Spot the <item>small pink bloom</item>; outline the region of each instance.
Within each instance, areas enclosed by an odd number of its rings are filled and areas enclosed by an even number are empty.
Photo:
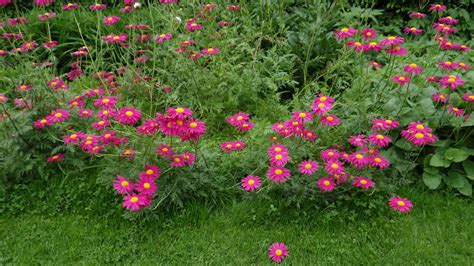
[[[261,179],[257,176],[250,176],[250,175],[241,180],[241,184],[242,188],[246,191],[254,191],[254,190],[259,188],[261,183]]]
[[[334,178],[330,177],[322,177],[324,178],[320,178],[317,182],[318,188],[323,191],[328,192],[334,190],[335,186]]]
[[[353,28],[349,28],[346,27],[336,30],[336,39],[340,40],[343,39],[351,37],[353,37],[357,31]]]
[[[113,186],[118,193],[121,194],[128,194],[132,193],[134,188],[134,184],[129,180],[122,176],[117,176],[116,180],[114,180],[113,185]]]
[[[284,258],[288,256],[288,250],[287,246],[283,243],[274,243],[268,247],[268,255],[271,260],[276,263],[280,263]]]
[[[361,176],[357,176],[359,177],[355,177],[352,184],[355,186],[363,188],[365,190],[367,190],[375,185],[375,183],[369,179],[365,177]]]
[[[413,63],[409,64],[408,64],[404,66],[403,71],[408,72],[406,73],[420,74],[422,72],[422,68],[418,65]]]
[[[106,18],[105,16],[103,20],[106,25],[112,25],[120,21],[121,19],[120,17],[116,16],[107,16]]]
[[[412,203],[407,199],[406,198],[402,198],[399,196],[395,197],[393,197],[389,199],[389,204],[390,208],[396,211],[402,212],[402,213],[406,212],[410,212],[413,207]]]
[[[267,177],[272,181],[278,183],[282,183],[286,181],[290,176],[291,175],[290,170],[287,169],[282,167],[277,166],[273,166],[269,168],[267,172]]]
[[[299,164],[298,169],[301,174],[306,175],[311,175],[320,168],[317,161],[311,161],[307,160],[309,161],[303,161]]]

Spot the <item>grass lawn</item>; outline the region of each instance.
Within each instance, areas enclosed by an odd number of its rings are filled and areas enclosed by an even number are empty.
[[[416,204],[412,214],[380,216],[369,219],[342,220],[338,219],[331,220],[323,213],[313,213],[310,217],[302,218],[266,219],[252,202],[242,202],[216,210],[209,210],[202,206],[192,207],[173,217],[158,221],[137,222],[118,218],[106,220],[106,218],[75,215],[64,215],[51,218],[27,215],[12,218],[3,216],[0,220],[0,263],[29,264],[45,263],[58,265],[76,263],[89,264],[100,263],[151,264],[211,264],[215,265],[234,264],[242,265],[255,264],[269,264],[266,253],[267,246],[272,242],[283,241],[288,245],[290,255],[283,263],[304,265],[317,264],[409,264],[470,265],[474,262],[474,207],[472,201],[413,188],[402,193]]]

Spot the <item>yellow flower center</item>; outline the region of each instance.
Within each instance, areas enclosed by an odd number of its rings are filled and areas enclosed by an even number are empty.
[[[237,119],[239,121],[243,120],[243,116],[238,116]]]
[[[413,63],[412,62],[409,66],[413,68],[417,67],[417,64]]]
[[[392,41],[396,39],[395,38],[394,36],[391,36],[387,38]]]
[[[144,183],[143,186],[145,189],[149,189],[150,188],[150,184],[148,183]]]
[[[43,123],[47,123],[47,120],[46,119],[42,119],[41,121],[40,119],[40,123],[45,124]]]
[[[370,46],[372,47],[377,45],[379,43],[375,42],[370,42]]]
[[[252,179],[250,179],[249,181],[248,179],[248,184],[251,185],[252,185],[256,182]]]
[[[358,153],[355,157],[358,159],[362,159],[365,157],[363,155],[359,154]]]
[[[405,206],[405,202],[400,200],[401,201],[397,201],[397,205],[400,206]]]
[[[327,97],[323,96],[321,98],[320,96],[320,101],[323,102],[327,100]]]
[[[274,151],[279,152],[282,150],[280,147],[276,147],[274,150]]]
[[[306,116],[306,114],[304,113],[300,113],[299,116],[301,118],[305,118]]]
[[[138,201],[138,197],[132,197],[130,200],[130,202],[134,203]]]
[[[377,158],[374,159],[374,161],[378,163],[382,162],[382,159],[377,157]]]
[[[328,116],[326,119],[326,120],[331,121],[335,120],[334,119],[332,116]]]
[[[181,161],[180,158],[175,158],[174,161],[176,162],[180,162]]]
[[[335,169],[339,168],[339,165],[334,163],[332,165],[331,163],[331,168]]]
[[[155,172],[154,171],[150,169],[149,168],[146,172],[146,174],[151,175]]]
[[[335,154],[332,152],[328,152],[329,157],[330,156],[333,156]]]
[[[227,143],[226,148],[231,148],[233,146],[230,144],[228,144]]]
[[[279,154],[275,156],[275,159],[280,160],[284,157],[280,154]]]
[[[356,46],[360,46],[363,45],[359,42],[355,42],[354,45]]]
[[[60,113],[57,113],[53,116],[60,118],[58,117],[62,117],[62,114]]]
[[[367,32],[366,34],[367,36],[371,36],[373,34],[371,32]]]
[[[169,149],[167,148],[162,148],[163,153],[164,152],[168,152]]]
[[[282,250],[278,249],[275,251],[275,253],[277,256],[281,256],[283,254]]]
[[[455,78],[449,78],[447,81],[450,83],[454,83],[455,82]]]
[[[452,110],[456,112],[460,110],[459,109],[455,107],[453,107]]]
[[[104,103],[108,103],[111,101],[108,99],[103,99],[102,102]]]
[[[214,50],[214,48],[208,48],[208,50],[207,48],[208,52],[213,52]]]
[[[112,135],[108,133],[103,136],[106,138],[108,138]]]
[[[115,40],[119,40],[121,38],[118,36],[114,36],[113,39]]]
[[[367,184],[367,180],[363,179],[359,181],[361,182],[360,183],[363,185]]]
[[[320,103],[319,102],[318,107],[321,108],[325,107],[325,104],[324,103]]]
[[[412,27],[411,26],[410,30],[414,31],[418,29],[416,27]]]
[[[284,172],[280,169],[276,169],[275,172],[275,174],[280,175]]]
[[[311,168],[311,164],[308,163],[307,165],[306,163],[304,167],[307,169],[310,169]]]
[[[420,133],[416,133],[415,136],[417,139],[420,139],[424,138],[424,134]]]
[[[448,65],[452,65],[452,62],[450,61],[446,61],[445,64]]]
[[[133,116],[133,112],[131,111],[127,111],[126,110],[125,115],[129,117]]]
[[[239,147],[242,145],[239,143],[238,143],[234,146]]]
[[[178,119],[176,123],[180,126],[184,125],[183,124],[183,121],[179,120]]]
[[[324,182],[323,180],[323,184],[326,186],[329,186],[330,185],[330,181],[326,180]]]
[[[377,134],[376,137],[378,139],[382,139],[385,137],[383,135],[379,134]]]
[[[102,125],[106,122],[102,121],[99,121],[98,124],[100,125]]]
[[[196,122],[192,122],[189,124],[190,128],[196,128],[197,127],[197,123]]]
[[[405,81],[405,77],[399,77],[400,82],[401,81]]]
[[[340,30],[343,32],[348,32],[349,29],[345,27]]]
[[[461,63],[463,62],[459,63],[459,66],[464,67],[465,65],[465,63]]]
[[[127,187],[129,184],[129,182],[127,181],[122,181],[121,184],[122,187]]]
[[[113,19],[114,18],[110,17],[106,19],[109,21],[112,21]]]

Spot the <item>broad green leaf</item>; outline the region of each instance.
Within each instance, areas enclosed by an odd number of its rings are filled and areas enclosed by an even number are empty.
[[[395,146],[404,150],[411,151],[415,151],[417,148],[413,145],[409,143],[404,139],[403,138],[399,140],[395,143]]]
[[[463,183],[464,185],[462,187],[458,188],[458,191],[462,194],[466,196],[472,196],[472,185],[467,179],[463,178]]]
[[[449,161],[445,160],[443,155],[441,153],[437,153],[431,158],[430,163],[430,165],[436,167],[443,167],[447,168],[451,164]]]
[[[472,126],[474,126],[474,115],[470,115],[468,119],[461,124],[461,127]]]
[[[451,148],[445,151],[445,158],[448,160],[455,162],[461,162],[467,159],[469,155],[468,154],[465,150],[455,148]]]
[[[425,171],[422,176],[423,180],[423,181],[427,187],[428,186],[431,189],[435,189],[439,187],[443,178],[443,177],[438,171],[433,173],[432,171],[429,172]],[[434,168],[430,168],[436,170],[438,170]]]
[[[449,174],[443,177],[446,184],[447,184],[452,187],[456,188],[460,188],[464,186],[464,183],[462,175],[459,172],[453,171],[452,170],[447,173]]]
[[[464,160],[462,164],[464,169],[466,173],[466,175],[469,179],[474,180],[474,162],[469,160]]]

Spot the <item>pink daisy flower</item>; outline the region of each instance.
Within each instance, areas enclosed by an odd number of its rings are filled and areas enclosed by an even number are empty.
[[[447,102],[448,96],[449,95],[436,93],[432,95],[433,102],[434,101],[439,103],[443,103],[443,104]]]
[[[286,181],[289,177],[291,175],[290,170],[287,169],[282,167],[277,166],[273,166],[269,168],[267,172],[267,177],[272,181],[278,183],[282,183]]]
[[[439,22],[451,25],[454,24],[458,24],[459,22],[459,21],[449,16],[445,17],[443,17],[439,19]]]
[[[334,161],[327,161],[325,165],[325,170],[328,174],[335,175],[340,174],[345,171],[344,170],[343,164],[341,162],[333,160]]]
[[[267,153],[270,157],[275,155],[278,154],[288,154],[288,150],[287,149],[284,145],[278,144],[273,144],[272,146],[267,149]]]
[[[384,169],[389,167],[390,163],[385,157],[379,155],[375,155],[373,156],[369,156],[369,163],[370,167],[377,167],[380,169]]]
[[[191,31],[191,32],[200,30],[202,27],[202,25],[194,22],[190,22],[192,23],[187,23],[186,26],[186,30]]]
[[[59,153],[57,154],[56,154],[53,156],[48,157],[47,160],[48,163],[58,162],[63,160],[64,156],[63,154]]]
[[[288,256],[288,250],[287,246],[283,243],[274,243],[270,245],[268,249],[268,255],[271,260],[276,263],[280,263],[284,258]]]
[[[155,179],[160,177],[160,172],[159,168],[155,165],[146,165],[143,171],[139,173],[139,178],[148,178]]]
[[[337,116],[333,115],[322,115],[319,119],[322,125],[331,126],[336,126],[340,124],[340,120]]]
[[[421,19],[426,17],[426,14],[418,12],[413,12],[409,14],[409,17],[412,18],[416,18]]]
[[[168,145],[164,144],[160,144],[155,150],[155,153],[166,158],[168,158],[174,155],[174,151],[172,147]]]
[[[458,68],[462,69],[466,71],[471,69],[471,66],[470,65],[463,62],[455,62],[456,65],[457,63],[457,68]]]
[[[385,46],[383,47],[390,46],[398,46],[404,43],[404,38],[397,36],[390,36],[388,37],[383,39],[380,43],[380,45]]]
[[[389,46],[391,47],[387,48],[386,53],[392,55],[399,56],[403,56],[407,55],[408,51],[406,48],[399,46]]]
[[[423,32],[423,30],[415,27],[405,27],[403,31],[408,34],[417,35],[421,35]]]
[[[375,30],[371,28],[366,28],[368,29],[365,29],[360,33],[364,38],[366,40],[375,38],[377,35]]]
[[[360,147],[365,146],[366,142],[367,144],[367,140],[365,136],[366,135],[358,135],[354,136],[350,136],[348,140],[348,141],[351,145]]]
[[[249,175],[241,180],[241,184],[242,188],[246,191],[253,191],[259,188],[261,183],[261,179],[257,176],[253,176]]]
[[[360,169],[369,164],[369,160],[368,160],[367,156],[360,152],[355,152],[349,155],[349,162],[353,165],[358,169]]]
[[[369,51],[380,52],[382,50],[382,46],[379,43],[375,42],[370,42],[363,45],[364,52],[371,52]],[[378,67],[376,66],[380,67],[380,64],[379,64],[375,62],[371,61],[373,66]]]
[[[465,93],[464,95],[463,93],[462,99],[467,102],[474,103],[474,94],[470,93]]]
[[[314,132],[310,130],[305,130],[307,129],[303,130],[303,138],[310,141],[315,139],[317,138],[317,134]]]
[[[51,126],[52,124],[52,122],[47,119],[40,119],[36,121],[33,124],[34,128],[40,129],[45,127],[46,126]]]
[[[50,114],[47,119],[51,121],[53,123],[58,123],[69,119],[70,115],[68,111],[66,110],[60,109],[56,109],[58,110],[53,110]]]
[[[55,0],[35,0],[34,3],[34,5],[38,6],[42,6],[50,4],[55,2]]]
[[[369,139],[372,144],[382,147],[386,147],[387,146],[391,143],[391,139],[387,136],[378,133],[374,133],[369,135]]]
[[[110,124],[110,121],[108,120],[100,120],[96,122],[94,122],[92,123],[92,127],[96,130],[103,130],[107,128]]]
[[[292,119],[293,120],[298,120],[298,119],[303,121],[304,122],[313,121],[313,118],[310,112],[293,112]]]
[[[334,178],[330,177],[322,177],[324,178],[320,178],[317,182],[318,188],[323,191],[328,192],[334,190],[335,186]]]
[[[410,212],[413,207],[412,203],[407,199],[406,198],[402,198],[399,196],[395,197],[393,197],[389,199],[389,204],[390,208],[396,211],[404,213],[406,212]]]
[[[410,81],[410,77],[406,75],[396,75],[392,77],[392,81],[395,81],[393,82],[400,84],[398,85],[402,86],[409,83]]]
[[[168,108],[167,113],[170,117],[171,119],[175,119],[184,120],[191,117],[193,113],[190,109],[185,108],[181,107],[178,107],[174,108]]]
[[[24,92],[30,90],[32,86],[33,85],[25,84],[21,84],[23,85],[18,85],[16,86],[18,91],[20,92]]]
[[[375,185],[375,183],[369,179],[365,177],[361,176],[357,176],[359,177],[355,177],[352,183],[355,186],[363,188],[365,190],[367,190]]]
[[[132,125],[139,121],[141,117],[141,111],[137,110],[132,107],[122,107],[118,112],[118,113],[115,118],[119,123],[126,125]]]
[[[320,152],[320,157],[321,155],[322,160],[326,161],[330,161],[337,160],[339,157],[339,152],[335,150],[331,149],[327,149]]]
[[[129,209],[134,212],[137,211],[143,207],[147,206],[149,204],[149,200],[143,195],[132,194],[124,197],[123,207]]]
[[[72,133],[65,136],[63,139],[64,144],[74,144],[79,143],[79,142],[84,135],[82,132],[75,132],[77,133]]]
[[[155,39],[156,42],[162,43],[166,40],[170,40],[172,38],[172,34],[168,33],[164,34],[161,34],[156,36]]]
[[[378,130],[390,130],[399,127],[399,122],[395,120],[389,119],[382,119],[376,118],[372,120],[372,125],[371,129],[375,131]]]
[[[453,75],[445,75],[440,79],[440,83],[441,87],[448,87],[453,90],[457,90],[458,88],[458,86],[463,86],[464,84],[464,80],[460,78]]]
[[[116,16],[105,16],[103,20],[106,25],[112,25],[120,21],[121,19],[120,17]]]
[[[457,64],[450,61],[440,61],[439,63],[439,67],[445,70],[454,70],[457,66]]]
[[[218,48],[206,48],[201,50],[201,53],[205,55],[213,55],[218,54],[220,53],[220,49]]]
[[[436,12],[441,12],[446,10],[446,6],[439,4],[431,4],[429,10],[429,11]]]
[[[278,153],[276,154],[271,156],[269,160],[272,166],[278,166],[283,167],[288,161],[290,159],[287,153]]]
[[[464,114],[464,110],[453,106],[451,105],[449,105],[448,108],[448,112],[456,116],[463,116]]]
[[[89,8],[90,10],[95,11],[104,9],[108,6],[104,4],[95,3],[97,4],[90,5]]]
[[[323,102],[316,100],[313,103],[312,109],[315,114],[322,114],[332,109],[332,104],[328,102]]]
[[[382,67],[382,65],[374,61],[370,61],[369,64],[370,65],[377,69]]]
[[[65,5],[64,4],[63,9],[64,11],[77,9],[80,6],[76,3],[69,3]]]
[[[344,39],[349,37],[353,37],[357,31],[353,28],[349,28],[346,27],[336,30],[336,38],[339,40]]]
[[[169,164],[173,167],[184,167],[186,164],[186,159],[181,155],[176,155],[171,157],[171,164]]]
[[[129,180],[122,176],[117,176],[117,177],[113,183],[113,186],[117,193],[122,194],[129,194],[133,192],[134,188],[134,184]]]
[[[298,169],[301,174],[306,175],[311,175],[320,168],[317,161],[313,161],[307,160],[308,161],[303,161],[299,164]]]
[[[139,192],[142,195],[152,196],[156,191],[157,189],[157,187],[155,183],[153,178],[149,177],[140,177],[139,181],[138,182],[134,187],[135,190]]]
[[[406,73],[420,74],[422,72],[422,68],[416,64],[412,63],[410,64],[408,64],[404,66],[403,71],[408,72]]]
[[[115,106],[118,100],[118,97],[116,96],[108,96],[94,100],[94,106],[102,108],[111,108]]]
[[[355,49],[357,53],[359,53],[363,51],[364,50],[364,46],[361,42],[355,41],[348,41],[347,44],[348,47],[351,47]]]

